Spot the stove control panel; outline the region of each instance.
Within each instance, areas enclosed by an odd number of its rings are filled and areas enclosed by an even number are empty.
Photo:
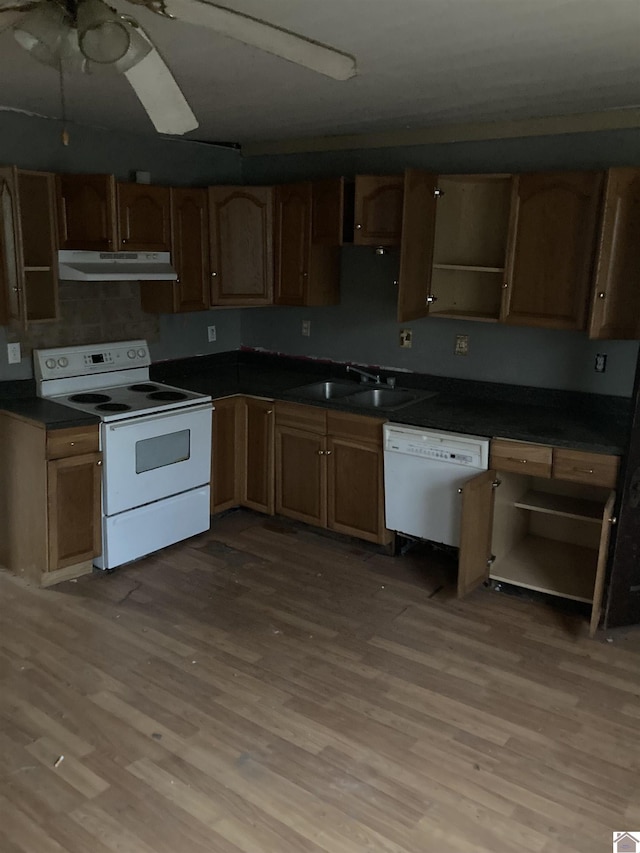
[[[88,376],[118,370],[147,367],[151,364],[148,344],[143,340],[137,340],[70,347],[63,347],[34,351],[34,363],[36,380],[60,379],[78,376]]]

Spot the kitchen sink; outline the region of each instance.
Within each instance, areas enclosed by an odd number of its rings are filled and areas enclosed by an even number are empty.
[[[372,388],[354,394],[344,401],[351,405],[356,405],[370,408],[393,409],[401,407],[417,401],[419,399],[424,399],[424,395],[417,392],[413,392],[402,389],[380,388]]]
[[[318,382],[292,389],[289,393],[295,396],[320,401],[346,397],[354,394],[360,386],[356,383],[352,382],[332,381]]]

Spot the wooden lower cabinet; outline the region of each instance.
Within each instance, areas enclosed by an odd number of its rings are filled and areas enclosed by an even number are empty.
[[[211,495],[210,512],[214,514],[238,506],[240,502],[242,421],[243,401],[241,397],[234,396],[214,401],[214,410],[212,416]]]
[[[469,480],[462,489],[462,532],[459,558],[458,593],[462,597],[488,578],[591,605],[590,632],[592,637],[600,623],[611,527],[614,522],[615,492],[610,489],[617,472],[617,457],[547,447],[554,457],[552,472],[538,476],[518,472],[506,465],[507,470],[492,469]],[[544,446],[532,445],[532,456],[539,455]],[[492,464],[507,455],[492,453]],[[600,465],[593,463],[593,456],[600,456]],[[501,440],[502,450],[508,442]]]
[[[214,400],[211,476],[211,514],[215,514],[241,505],[270,515],[274,513],[274,449],[273,426],[274,407],[273,400],[239,396]]]
[[[99,425],[48,431],[42,425],[2,411],[0,417],[0,564],[13,573],[41,586],[47,586],[91,571],[93,558],[101,554],[101,454],[99,450]]]
[[[246,397],[243,401],[242,419],[244,432],[242,442],[243,449],[242,472],[242,482],[240,495],[241,505],[273,516],[275,503],[274,492],[274,405],[273,400]]]
[[[292,518],[380,544],[387,544],[393,535],[384,527],[383,455],[382,450],[382,419],[344,413],[296,404],[276,403],[276,512]]]
[[[49,572],[88,561],[101,554],[101,461],[99,452],[53,460],[47,463],[47,490],[49,541]]]

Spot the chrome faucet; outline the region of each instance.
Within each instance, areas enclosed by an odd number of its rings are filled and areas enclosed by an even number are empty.
[[[372,381],[376,384],[381,384],[381,378],[379,374],[372,374],[366,371],[356,367],[347,364],[346,371],[349,372],[354,372],[360,375],[361,379],[360,382],[366,383],[368,379]]]

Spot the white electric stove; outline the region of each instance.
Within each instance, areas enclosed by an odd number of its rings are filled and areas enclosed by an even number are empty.
[[[212,405],[210,396],[151,381],[149,377],[150,355],[146,340],[137,340],[33,351],[38,396],[100,417],[100,438],[103,455],[102,530],[103,554],[93,562],[100,568],[111,569],[209,529]]]

